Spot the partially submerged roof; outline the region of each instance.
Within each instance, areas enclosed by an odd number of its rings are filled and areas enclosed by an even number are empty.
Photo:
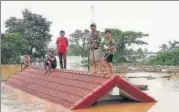
[[[28,68],[24,70],[25,71],[15,73],[12,77],[8,79],[5,83],[11,86],[27,92],[32,94],[36,96],[61,105],[65,107],[65,108],[74,109],[80,109],[88,107],[104,96],[110,91],[111,91],[113,87],[118,86],[123,93],[128,97],[140,102],[152,102],[156,100],[146,94],[123,79],[116,75],[117,76],[103,76],[103,74],[89,74],[86,72],[73,71],[67,70],[68,71],[56,70],[52,71],[49,75],[44,75],[45,71],[46,70],[38,69]]]

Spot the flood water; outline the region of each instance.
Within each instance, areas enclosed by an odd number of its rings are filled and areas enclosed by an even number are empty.
[[[170,80],[164,78],[150,79],[138,78],[128,79],[131,83],[136,84],[147,84],[149,89],[149,90],[143,92],[145,92],[156,99],[158,101],[155,103],[139,103],[131,102],[107,104],[100,105],[91,107],[86,109],[73,111],[74,112],[178,112],[179,108],[178,103],[179,105],[179,75],[175,75],[177,76],[173,76]],[[57,104],[54,104],[42,99],[40,99],[36,97],[19,90],[16,89],[2,84],[1,89],[1,111],[4,112],[59,112],[70,111],[68,110],[64,110],[64,108]],[[3,65],[2,68],[2,76],[0,76],[4,79],[8,78],[13,72],[20,70],[20,66],[18,65]],[[68,60],[68,69],[83,70],[88,70],[85,68],[79,66],[81,66],[80,62],[81,58],[79,57],[69,57]],[[147,76],[152,75],[150,76],[158,77],[166,74],[154,73],[128,73],[127,76]],[[114,93],[118,91],[113,90],[113,94]]]

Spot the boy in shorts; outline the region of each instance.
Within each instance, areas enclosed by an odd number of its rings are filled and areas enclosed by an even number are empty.
[[[44,75],[48,72],[48,73],[52,70],[50,69],[55,69],[57,66],[57,62],[55,56],[51,53],[53,52],[49,51],[47,57],[47,59],[44,64],[44,67],[46,71]]]
[[[107,72],[107,66],[108,64],[110,74],[113,74],[113,64],[112,66],[113,57],[114,53],[116,49],[115,50],[116,47],[115,46],[116,44],[114,40],[112,39],[111,32],[110,30],[106,30],[105,32],[104,47],[105,51],[104,56],[103,55],[101,62],[102,60],[102,64],[106,72]]]

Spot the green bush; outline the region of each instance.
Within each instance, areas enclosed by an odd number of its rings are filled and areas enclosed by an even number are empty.
[[[179,47],[176,48],[170,51],[158,52],[157,55],[147,62],[148,64],[161,65],[179,65]]]

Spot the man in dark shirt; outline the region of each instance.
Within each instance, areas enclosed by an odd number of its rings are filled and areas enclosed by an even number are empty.
[[[99,66],[100,60],[100,52],[99,48],[100,42],[101,41],[99,31],[96,31],[96,24],[92,23],[94,24],[91,24],[90,29],[91,27],[91,33],[88,38],[89,47],[90,51],[90,60],[93,65],[93,71],[96,72]]]
[[[49,51],[47,57],[47,58],[44,64],[44,67],[46,71],[44,75],[48,72],[48,73],[52,70],[50,69],[55,69],[57,66],[57,62],[55,56],[53,55],[51,51]]]

